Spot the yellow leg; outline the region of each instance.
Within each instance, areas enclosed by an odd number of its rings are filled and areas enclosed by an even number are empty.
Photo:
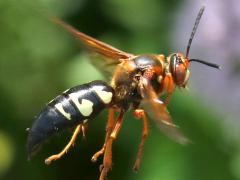
[[[143,121],[143,128],[141,142],[139,146],[139,147],[137,155],[133,168],[134,171],[138,171],[140,167],[142,157],[144,148],[144,144],[149,132],[148,131],[148,122],[147,117],[143,109],[136,109],[134,112],[135,117],[137,118],[141,118]]]
[[[106,132],[105,141],[103,147],[92,156],[91,160],[92,162],[96,162],[99,156],[103,154],[105,151],[106,144],[107,140],[110,135],[110,134],[112,131],[114,124],[114,114],[115,112],[113,108],[110,108],[109,111],[108,115],[108,119],[106,127]]]
[[[107,175],[108,171],[111,169],[112,165],[112,144],[115,139],[116,139],[119,132],[121,128],[122,124],[122,123],[124,112],[120,112],[120,114],[117,120],[113,130],[108,138],[106,143],[104,156],[102,169],[101,170],[100,180],[104,180]]]
[[[57,154],[53,155],[49,157],[45,160],[45,164],[49,165],[51,162],[56,160],[60,158],[66,153],[67,153],[71,146],[73,146],[76,140],[78,134],[81,132],[82,128],[83,128],[85,127],[81,124],[77,126],[70,141],[69,142],[61,152]]]

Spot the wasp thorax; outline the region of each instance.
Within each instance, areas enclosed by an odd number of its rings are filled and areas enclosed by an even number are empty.
[[[183,56],[183,55],[179,53],[174,53],[176,54],[172,54],[169,59],[170,59],[170,70],[173,77],[174,81],[176,85],[181,87],[185,87],[186,83],[187,83],[189,78],[190,72],[188,69],[189,64],[188,59]]]

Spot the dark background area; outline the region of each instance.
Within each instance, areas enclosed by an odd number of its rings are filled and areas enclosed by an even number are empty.
[[[52,180],[57,179],[99,179],[99,166],[102,161],[101,157],[97,163],[91,163],[91,157],[102,145],[104,140],[106,119],[106,112],[102,113],[98,118],[89,123],[86,140],[79,137],[75,147],[61,159],[48,166],[44,165],[44,159],[49,156],[60,151],[68,141],[71,136],[71,129],[64,132],[48,141],[41,150],[31,161],[27,161],[26,145],[27,133],[25,129],[31,126],[34,116],[38,114],[48,101],[70,87],[97,79],[104,79],[101,75],[89,62],[89,56],[80,43],[61,27],[49,21],[50,16],[57,16],[85,33],[125,51],[136,54],[153,53],[167,55],[175,51],[184,51],[196,16],[201,5],[197,0],[195,6],[189,1],[167,0],[135,0],[131,1],[123,0],[38,0],[34,1],[26,0],[18,1],[10,0],[6,1],[0,0],[0,121],[0,179]],[[215,7],[212,0],[209,10],[207,0],[206,4],[207,10],[200,24],[199,30],[193,43],[191,56],[198,56],[222,65],[235,63],[234,68],[223,67],[222,72],[200,65],[194,64],[195,68],[191,69],[190,90],[183,91],[177,89],[169,106],[169,110],[173,118],[183,131],[194,143],[187,146],[180,145],[168,139],[157,129],[151,120],[150,125],[150,136],[146,142],[142,165],[138,173],[134,173],[132,169],[141,135],[141,123],[128,113],[118,138],[113,147],[113,169],[109,173],[109,179],[166,180],[209,180],[216,179],[221,180],[240,179],[239,122],[239,89],[234,94],[223,88],[211,91],[211,86],[217,87],[222,86],[234,89],[239,82],[237,76],[239,72],[239,57],[238,53],[233,57],[218,57],[222,52],[233,54],[232,47],[224,43],[218,43],[214,45],[211,34],[205,33],[210,31],[204,22],[211,19],[214,25],[213,13],[219,15],[219,11],[210,7]],[[239,18],[228,14],[228,18],[236,21],[231,21],[235,26],[229,31],[233,34],[239,25]],[[228,99],[235,97],[236,104],[228,103]],[[229,34],[223,37],[231,43]],[[227,98],[220,102],[219,97]],[[205,35],[201,38],[196,38],[201,34]],[[221,48],[212,48],[222,44]],[[202,46],[209,47],[203,51]],[[222,15],[231,10],[227,9]],[[204,73],[211,71],[211,75]],[[208,96],[203,92],[209,92]],[[211,50],[212,54],[206,52]],[[236,108],[234,112],[229,111]],[[185,27],[184,31],[181,27]]]

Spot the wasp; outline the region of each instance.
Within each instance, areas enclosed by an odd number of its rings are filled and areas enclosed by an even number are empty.
[[[76,127],[72,137],[64,149],[59,153],[51,156],[46,159],[44,163],[48,164],[62,157],[74,143],[79,133],[85,134],[86,125],[90,121],[96,118],[104,109],[108,109],[108,118],[106,128],[106,134],[104,143],[101,149],[95,153],[92,157],[93,162],[97,161],[98,157],[103,155],[103,162],[101,169],[100,180],[104,180],[112,166],[112,145],[119,133],[126,113],[129,109],[132,109],[135,117],[142,120],[143,126],[141,142],[140,142],[136,159],[133,168],[136,172],[139,168],[144,148],[145,141],[149,134],[147,113],[155,122],[162,132],[172,139],[182,144],[187,144],[189,141],[180,130],[173,122],[167,108],[175,87],[185,88],[189,79],[190,72],[189,67],[190,63],[195,61],[211,67],[219,69],[218,65],[198,59],[190,59],[189,55],[191,44],[205,8],[202,7],[197,16],[188,44],[185,54],[181,53],[173,53],[166,57],[161,54],[150,54],[136,55],[122,51],[76,30],[75,28],[58,19],[54,18],[54,22],[59,24],[81,41],[84,45],[94,52],[105,58],[104,61],[114,65],[114,72],[110,84],[99,80],[77,86],[67,90],[48,103],[36,118],[32,126],[29,130],[27,144],[28,153],[29,157],[33,156],[42,144],[53,135],[69,127]],[[142,108],[141,104],[145,104],[148,108],[147,112]],[[159,98],[166,93],[166,97],[163,101]]]

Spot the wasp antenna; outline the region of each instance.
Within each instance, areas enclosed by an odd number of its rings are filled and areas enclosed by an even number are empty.
[[[207,62],[203,60],[195,59],[190,59],[189,62],[193,61],[201,63],[214,68],[219,69],[221,70],[221,66],[218,65],[218,64]]]
[[[196,19],[195,22],[194,26],[191,33],[190,39],[189,39],[186,51],[186,57],[188,58],[189,53],[192,41],[196,32],[198,26],[203,13],[205,8],[205,6],[202,6],[201,9],[200,9]]]

